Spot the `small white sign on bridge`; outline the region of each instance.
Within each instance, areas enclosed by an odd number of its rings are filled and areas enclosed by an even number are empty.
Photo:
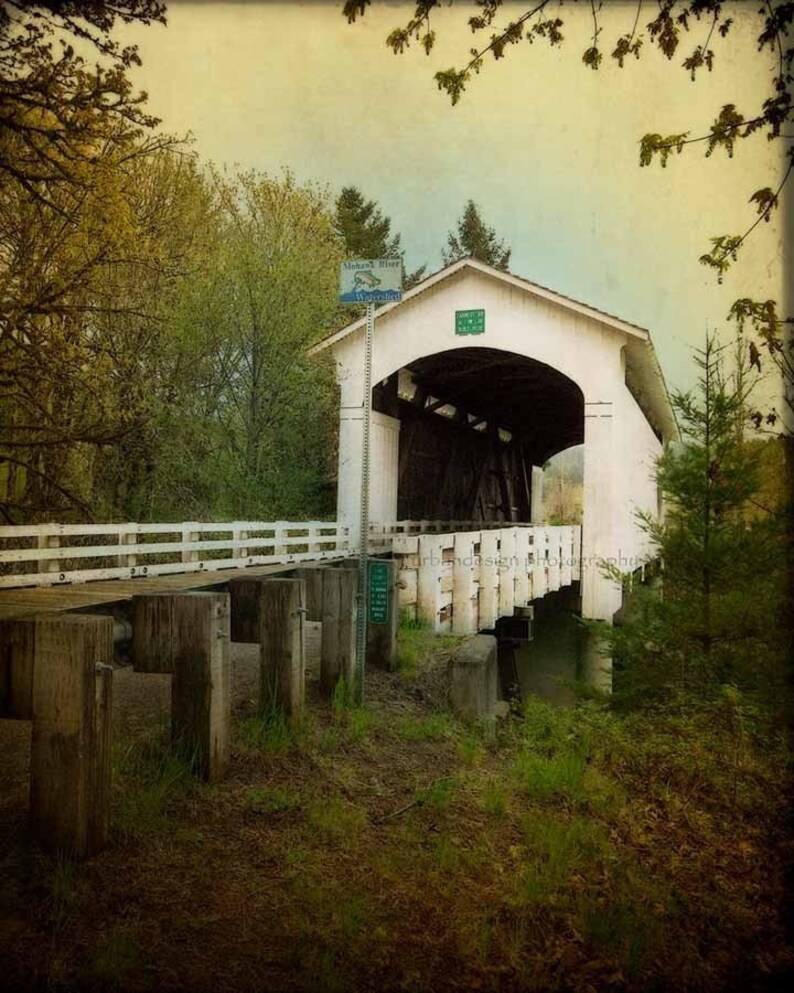
[[[377,259],[375,260],[364,260],[346,261],[341,264],[340,279],[340,302],[350,304],[394,302],[402,299],[402,263],[400,259]]]

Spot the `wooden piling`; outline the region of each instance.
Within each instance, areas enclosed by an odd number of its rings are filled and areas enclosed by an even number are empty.
[[[358,580],[356,569],[334,569],[323,571],[321,658],[320,683],[322,691],[327,695],[332,695],[339,680],[343,679],[352,686],[355,676],[355,650]]]
[[[366,663],[392,672],[396,666],[397,631],[399,620],[399,593],[397,583],[397,564],[394,560],[374,559],[369,561],[369,602],[368,606]]]
[[[243,577],[230,579],[228,586],[231,603],[231,638],[232,642],[249,643],[258,643],[260,635],[259,605],[261,586],[263,581],[262,577]]]
[[[275,708],[289,714],[296,712],[303,706],[305,699],[305,634],[304,617],[306,597],[306,582],[302,579],[266,579],[260,583],[259,613],[260,629],[258,639],[260,643],[260,709],[269,711]]]
[[[145,673],[174,673],[173,613],[176,594],[170,593],[133,596],[130,612],[132,631],[131,658],[134,671]]]
[[[230,676],[230,595],[222,593],[188,593],[174,596],[172,622],[173,652],[173,676],[171,701],[172,735],[175,744],[195,761],[197,772],[208,781],[215,781],[223,775],[228,765],[231,699]]]
[[[0,718],[31,720],[33,687],[35,628],[28,620],[8,620],[0,623]]]
[[[300,567],[290,574],[305,581],[305,596],[306,620],[312,622],[320,622],[322,618],[322,604],[323,574],[326,570],[325,567]]]
[[[34,655],[32,706],[33,726],[31,760],[30,819],[31,833],[44,847],[81,858],[99,851],[107,841],[111,761],[111,702],[113,643],[113,622],[111,617],[70,614],[66,615],[41,615],[26,621],[33,629]]]

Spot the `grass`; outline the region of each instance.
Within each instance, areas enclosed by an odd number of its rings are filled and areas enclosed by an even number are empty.
[[[726,988],[758,989],[767,975],[791,963],[779,912],[783,874],[783,752],[749,743],[733,765],[730,739],[720,724],[673,713],[653,719],[616,715],[593,703],[562,711],[532,700],[490,742],[389,675],[372,672],[364,708],[342,693],[296,721],[275,713],[235,719],[232,769],[224,781],[209,789],[192,778],[189,762],[155,734],[117,743],[111,845],[99,858],[78,866],[19,845],[0,862],[0,955],[8,964],[0,988],[28,988],[34,975],[42,989],[76,991],[175,988],[175,967],[184,990],[273,988],[288,991],[374,989],[442,993],[456,989],[527,990],[716,993]]]
[[[124,788],[114,790],[111,821],[113,830],[126,839],[137,838],[160,831],[172,821],[174,809],[184,797],[202,789],[193,774],[195,763],[193,754],[186,755],[184,749],[174,748],[162,732],[151,732],[125,747],[114,750],[113,777],[117,784],[123,780]]]
[[[247,808],[251,813],[258,815],[268,815],[289,813],[300,810],[303,804],[300,793],[296,790],[277,786],[249,789],[246,794]]]
[[[406,742],[418,742],[422,741],[437,742],[449,737],[454,733],[455,723],[450,714],[439,711],[428,716],[417,718],[407,718],[398,722],[396,730],[398,735]]]

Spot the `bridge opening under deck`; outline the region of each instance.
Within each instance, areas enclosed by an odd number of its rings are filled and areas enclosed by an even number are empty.
[[[561,372],[541,362],[509,351],[482,347],[461,347],[417,359],[380,382],[373,388],[373,410],[399,422],[399,452],[397,472],[397,518],[404,520],[453,520],[475,522],[540,522],[543,513],[539,501],[539,468],[554,455],[584,441],[584,398],[578,386]],[[536,481],[533,500],[533,468]]]

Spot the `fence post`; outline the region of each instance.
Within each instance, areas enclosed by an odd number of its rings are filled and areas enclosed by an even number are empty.
[[[242,529],[238,526],[234,526],[232,529],[232,539],[234,542],[243,541],[248,538],[248,531]],[[243,559],[248,557],[248,548],[241,546],[234,546],[233,551],[232,558],[237,559]]]
[[[262,711],[276,708],[290,714],[297,712],[303,705],[305,697],[305,642],[304,617],[306,598],[306,585],[304,579],[268,579],[261,582],[259,590],[260,598],[259,616],[260,668],[260,685],[259,704]]]
[[[456,636],[476,633],[476,615],[474,573],[474,548],[479,535],[475,532],[463,532],[454,534],[453,592],[452,631]]]
[[[520,527],[515,529],[515,554],[516,562],[515,585],[515,606],[520,607],[526,606],[530,598],[529,594],[530,580],[529,574],[530,568],[530,554],[529,531],[526,527]]]
[[[509,617],[513,615],[515,604],[515,576],[516,572],[515,563],[515,528],[510,528],[500,529],[499,598],[499,616]]]
[[[183,545],[189,545],[199,540],[199,533],[192,529],[199,522],[185,522],[182,526],[182,541]],[[189,547],[182,550],[182,563],[196,562],[200,559],[197,551],[191,550]]]
[[[134,553],[121,550],[117,560],[117,566],[121,568],[127,567],[131,569],[137,565],[137,558]],[[137,532],[120,532],[118,538],[118,542],[121,549],[125,546],[136,545],[138,540]],[[131,524],[130,527],[137,527],[137,524]]]
[[[547,529],[548,556],[548,591],[556,591],[560,589],[561,581],[561,533],[562,529],[558,526],[554,526]]]
[[[37,547],[40,549],[47,549],[60,548],[60,535],[39,535],[37,539]],[[57,573],[61,572],[60,565],[59,559],[48,559],[39,560],[37,566],[39,573]]]
[[[113,655],[113,618],[72,614],[68,615],[41,615],[27,622],[34,626],[34,659],[32,705],[33,728],[31,754],[30,819],[32,833],[43,846],[83,858],[98,851],[106,844],[110,796],[112,659]]]
[[[479,590],[478,619],[478,631],[494,629],[498,614],[498,584],[499,580],[498,567],[499,549],[498,544],[499,534],[498,530],[482,530],[480,540],[480,567]]]
[[[536,526],[533,530],[533,556],[532,579],[532,598],[537,599],[545,596],[548,590],[546,567],[546,553],[547,549],[546,538],[546,527]]]
[[[441,579],[443,559],[443,537],[422,533],[418,540],[417,603],[417,619],[428,624],[436,631],[440,629],[440,619]]]

